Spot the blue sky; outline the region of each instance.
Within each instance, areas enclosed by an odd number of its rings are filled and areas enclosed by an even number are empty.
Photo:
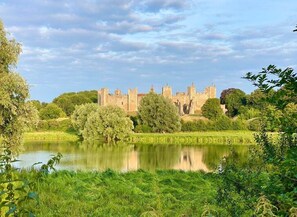
[[[231,87],[240,88],[249,94],[254,88],[249,82],[241,78],[247,71],[259,72],[261,68],[273,64],[281,68],[290,67],[296,68],[297,62],[297,33],[292,32],[297,22],[297,4],[296,0],[145,0],[0,0],[0,16],[7,30],[16,40],[22,44],[23,51],[16,71],[26,78],[31,88],[31,98],[48,102],[63,92],[75,92],[83,90],[90,90],[108,87],[112,93],[118,87],[124,92],[129,88],[137,87],[140,92],[148,92],[152,84],[159,93],[163,85],[168,84],[172,86],[174,91],[186,91],[186,87],[194,82],[198,91],[202,91],[206,86],[213,84],[217,85],[217,97],[223,89]]]

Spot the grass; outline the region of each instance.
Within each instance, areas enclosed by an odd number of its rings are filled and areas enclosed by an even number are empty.
[[[65,132],[59,131],[45,131],[43,132],[28,132],[24,134],[24,138],[26,142],[29,141],[76,141],[79,139],[77,135]]]
[[[32,206],[36,215],[45,217],[60,216],[111,216],[113,217],[138,216],[201,216],[205,204],[211,203],[215,197],[216,193],[216,183],[215,174],[207,174],[199,172],[165,171],[150,172],[140,171],[125,173],[119,173],[109,170],[102,173],[94,172],[75,172],[61,171],[51,174],[44,180],[38,183],[37,186],[40,202],[38,206]]]
[[[255,144],[254,137],[255,132],[249,131],[242,131],[234,130],[232,131],[216,131],[194,132],[190,132],[166,133],[133,133],[130,137],[129,142],[135,144],[168,144],[191,145],[214,144],[242,144],[246,145]],[[28,132],[24,134],[24,138],[26,142],[31,141],[76,141],[80,138],[75,134],[61,131],[46,131],[42,132]]]
[[[247,145],[251,144],[255,144],[254,137],[254,132],[250,131],[238,131],[232,130],[234,131],[217,131],[195,132],[182,132],[169,134],[151,133],[138,133],[132,134],[131,139],[130,137],[130,142],[134,143],[143,144],[150,143],[150,144],[154,143],[159,144],[181,144],[192,145],[199,144],[197,145],[206,144],[243,144]]]

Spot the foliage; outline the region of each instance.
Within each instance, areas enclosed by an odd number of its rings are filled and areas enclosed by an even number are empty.
[[[219,117],[223,115],[223,111],[220,106],[220,102],[219,99],[215,98],[209,98],[202,107],[201,109],[202,111],[202,115],[207,118],[213,120],[218,119]]]
[[[40,110],[39,115],[42,120],[54,119],[59,118],[67,116],[66,115],[61,108],[57,105],[53,103],[50,103]]]
[[[80,136],[81,136],[86,124],[87,120],[89,116],[92,112],[96,112],[99,108],[100,107],[96,104],[92,103],[87,103],[89,104],[84,104],[76,106],[74,111],[72,115],[71,116],[71,121],[74,128]]]
[[[36,129],[34,130],[41,131],[58,131],[69,132],[73,132],[74,130],[72,126],[71,120],[68,118],[61,118],[57,119],[43,120],[39,121],[39,122]]]
[[[249,108],[251,107],[255,109],[261,110],[262,109],[268,105],[268,103],[267,99],[273,96],[274,93],[275,95],[275,92],[272,88],[269,92],[265,93],[259,89],[255,89],[251,94],[247,95],[247,105]]]
[[[53,103],[57,104],[65,112],[67,116],[70,116],[73,112],[75,110],[75,106],[78,105],[80,105],[88,103],[97,103],[97,91],[95,90],[91,90],[93,91],[83,91],[75,93],[73,92],[69,93],[65,93],[57,97],[53,100]]]
[[[125,112],[121,108],[114,106],[106,106],[100,107],[97,111],[90,113],[85,124],[82,134],[84,140],[97,140],[103,137],[106,139],[104,140],[108,142],[112,141],[113,142],[126,139],[132,131],[133,127],[133,123],[128,116],[127,118]]]
[[[254,108],[254,107],[253,107],[244,106],[240,107],[239,111],[240,115],[237,117],[243,120],[249,120],[255,118],[260,117],[261,113],[259,109]]]
[[[226,95],[225,100],[226,107],[228,116],[233,117],[239,114],[239,111],[241,107],[246,105],[246,94],[242,91],[240,89],[236,89]]]
[[[138,124],[134,130],[134,132],[139,133],[151,133],[152,132],[152,128],[150,126],[141,124],[139,126]]]
[[[39,111],[40,111],[40,109],[44,108],[48,103],[41,102],[38,100],[31,100],[27,101],[31,103],[32,104],[33,104],[34,107]]]
[[[250,72],[248,72],[244,78],[248,79],[264,93],[269,93],[272,89],[278,88],[274,94],[268,98],[268,101],[279,108],[284,108],[288,103],[292,102],[296,103],[297,81],[297,76],[292,68],[286,68],[285,70],[279,69],[274,65],[270,65],[266,68],[263,68],[262,71],[255,75]]]
[[[186,132],[205,131],[211,131],[216,130],[214,131],[229,130],[244,130],[248,129],[246,121],[244,120],[236,119],[238,120],[233,120],[225,116],[222,116],[216,120],[213,121],[209,120],[203,120],[187,121],[189,122],[182,121],[181,124],[182,124],[181,131]]]
[[[248,129],[252,131],[259,131],[261,130],[261,126],[262,122],[260,118],[252,118],[254,119],[250,119],[247,124]]]
[[[270,105],[263,108],[265,112],[263,125],[260,132],[255,137],[258,146],[254,147],[250,152],[250,160],[244,165],[238,166],[235,152],[223,162],[223,169],[221,172],[222,181],[219,188],[217,200],[219,206],[225,207],[231,216],[250,216],[254,214],[262,216],[289,216],[289,213],[296,209],[297,203],[296,193],[297,185],[297,181],[296,177],[297,171],[297,139],[296,134],[297,130],[296,121],[297,110],[296,104],[285,100],[283,93],[288,93],[286,100],[297,93],[297,79],[292,69],[281,70],[272,65],[255,76],[250,72],[245,77],[250,80],[266,94],[273,88],[277,87],[279,88],[271,98],[266,95]],[[280,132],[278,141],[274,141],[267,135],[266,131],[268,127],[272,128],[277,127]],[[268,78],[269,75],[275,75],[275,79]],[[270,118],[269,122],[264,119]],[[268,123],[272,124],[269,127]]]
[[[226,89],[221,92],[220,99],[220,103],[222,104],[226,104],[226,96],[235,91],[235,90],[239,90],[240,89],[233,88],[229,88],[227,89]]]
[[[32,192],[27,180],[20,179],[18,171],[12,167],[12,164],[15,160],[15,156],[21,144],[23,132],[30,126],[32,121],[35,122],[37,112],[31,104],[25,102],[29,96],[28,86],[23,78],[12,70],[16,65],[21,49],[20,45],[14,40],[8,38],[1,20],[0,22],[0,96],[0,137],[2,137],[2,148],[3,152],[0,157],[0,189],[1,193],[0,197],[1,201],[0,206],[0,215],[4,216],[33,215],[30,210],[26,209],[25,205],[32,199],[36,199],[36,194]]]
[[[162,96],[152,92],[151,92],[144,97],[143,97],[140,103],[139,110],[139,114],[142,124],[149,126],[152,130],[152,132],[174,132],[179,131],[181,126],[180,123],[180,118],[178,114],[177,108],[167,99]]]

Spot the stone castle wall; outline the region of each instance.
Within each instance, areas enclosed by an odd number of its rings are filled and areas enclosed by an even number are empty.
[[[196,92],[196,88],[193,84],[187,88],[187,93],[183,92],[177,92],[175,96],[172,93],[172,88],[167,85],[162,88],[162,95],[166,98],[170,99],[178,108],[180,115],[187,114],[192,114],[201,112],[201,107],[203,106],[207,99],[216,97],[216,86],[211,86],[207,87],[203,92]],[[98,104],[101,106],[111,105],[115,105],[120,107],[127,112],[137,112],[139,104],[141,100],[146,94],[139,94],[137,88],[128,90],[128,94],[122,94],[120,90],[115,90],[114,94],[110,94],[108,88],[103,88],[98,91]]]

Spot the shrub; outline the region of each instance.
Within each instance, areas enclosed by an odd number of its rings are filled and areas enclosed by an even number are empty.
[[[214,120],[220,117],[223,113],[223,111],[220,106],[220,100],[216,98],[210,98],[212,99],[208,99],[202,107],[201,109],[202,111],[202,115],[207,118],[213,120]]]
[[[253,119],[248,121],[248,126],[247,126],[249,130],[254,131],[260,131],[261,127],[261,120],[259,118],[255,118]]]
[[[61,108],[57,105],[53,103],[51,103],[49,104],[40,110],[39,115],[42,120],[54,119],[59,118],[67,116],[66,115]]]

